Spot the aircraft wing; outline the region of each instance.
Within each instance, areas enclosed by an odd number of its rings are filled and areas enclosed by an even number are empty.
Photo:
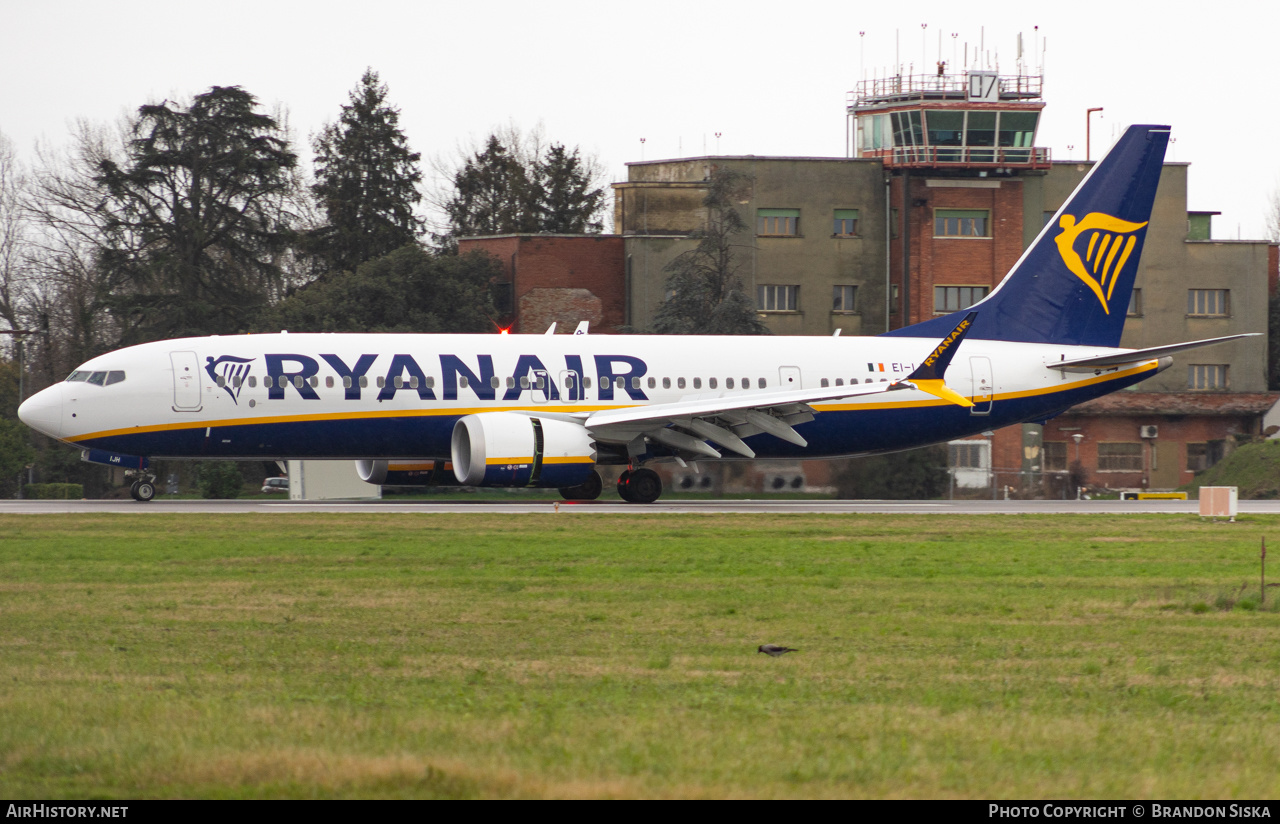
[[[661,404],[600,411],[589,414],[582,422],[595,437],[617,442],[629,442],[643,436],[683,451],[718,458],[722,454],[701,439],[713,440],[734,453],[755,458],[755,452],[741,440],[745,437],[766,432],[801,446],[807,446],[807,441],[793,429],[793,425],[813,420],[815,411],[809,404],[875,394],[911,387],[900,381],[882,383],[765,393],[751,392],[727,393],[724,397],[694,399]]]
[[[1261,335],[1261,333],[1246,333],[1137,350],[1124,350],[1116,353],[1048,363],[1046,368],[1075,372],[1087,372],[1102,369],[1140,363],[1171,355],[1178,352],[1212,345],[1236,339]]]
[[[902,379],[890,382],[761,393],[750,392],[730,393],[716,398],[698,398],[670,403],[605,410],[588,414],[582,422],[593,435],[602,440],[628,443],[637,453],[642,451],[643,440],[648,439],[688,453],[715,458],[723,457],[720,452],[704,442],[710,440],[737,454],[753,459],[756,453],[741,439],[765,432],[804,448],[808,443],[792,426],[812,420],[815,412],[810,404],[864,396],[904,389],[916,389],[963,406],[971,406],[972,402],[945,386],[943,373],[972,323],[975,313],[970,313],[933,351],[916,371]]]

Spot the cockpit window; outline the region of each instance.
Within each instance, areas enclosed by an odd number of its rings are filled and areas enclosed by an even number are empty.
[[[75,370],[66,378],[66,382],[86,382],[93,385],[106,386],[122,382],[126,379],[126,372],[122,370],[101,371]]]

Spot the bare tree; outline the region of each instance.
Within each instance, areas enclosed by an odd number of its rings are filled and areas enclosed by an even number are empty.
[[[1268,239],[1274,242],[1280,242],[1280,183],[1278,183],[1271,193],[1268,203],[1266,217],[1266,235]]]
[[[11,329],[25,328],[23,316],[29,285],[29,268],[24,260],[29,232],[29,218],[24,209],[23,200],[29,184],[27,174],[18,159],[12,142],[0,132],[0,319]]]

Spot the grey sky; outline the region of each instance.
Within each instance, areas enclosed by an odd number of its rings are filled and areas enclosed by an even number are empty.
[[[1170,160],[1191,162],[1190,209],[1223,211],[1214,226],[1215,238],[1261,237],[1267,200],[1280,182],[1279,109],[1272,96],[1275,29],[1280,13],[1265,3],[1220,2],[1192,10],[1170,3],[917,3],[881,10],[846,2],[557,2],[290,2],[223,0],[217,3],[0,0],[4,24],[0,29],[0,128],[29,160],[37,138],[61,145],[76,117],[104,123],[151,100],[196,94],[212,85],[241,85],[267,105],[286,105],[304,158],[311,158],[306,139],[335,114],[368,65],[388,83],[413,148],[427,156],[444,153],[509,121],[527,129],[542,123],[548,137],[598,154],[616,180],[629,160],[650,159],[709,153],[841,156],[845,148],[844,96],[858,81],[860,63],[868,76],[900,62],[933,70],[941,31],[943,60],[984,43],[1003,73],[1012,73],[1019,31],[1030,68],[1037,36],[1044,44],[1046,109],[1036,145],[1051,147],[1055,159],[1084,157],[1085,108],[1103,106],[1103,117],[1094,116],[1093,153],[1096,158],[1129,122],[1168,123],[1174,127]]]

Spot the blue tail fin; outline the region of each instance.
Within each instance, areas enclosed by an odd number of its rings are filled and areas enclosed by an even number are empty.
[[[1119,344],[1169,137],[1169,126],[1131,125],[1110,152],[1098,162],[990,296],[970,308],[886,333],[890,336],[940,338],[952,330],[968,311],[979,310],[968,337],[980,339],[1115,347]]]

